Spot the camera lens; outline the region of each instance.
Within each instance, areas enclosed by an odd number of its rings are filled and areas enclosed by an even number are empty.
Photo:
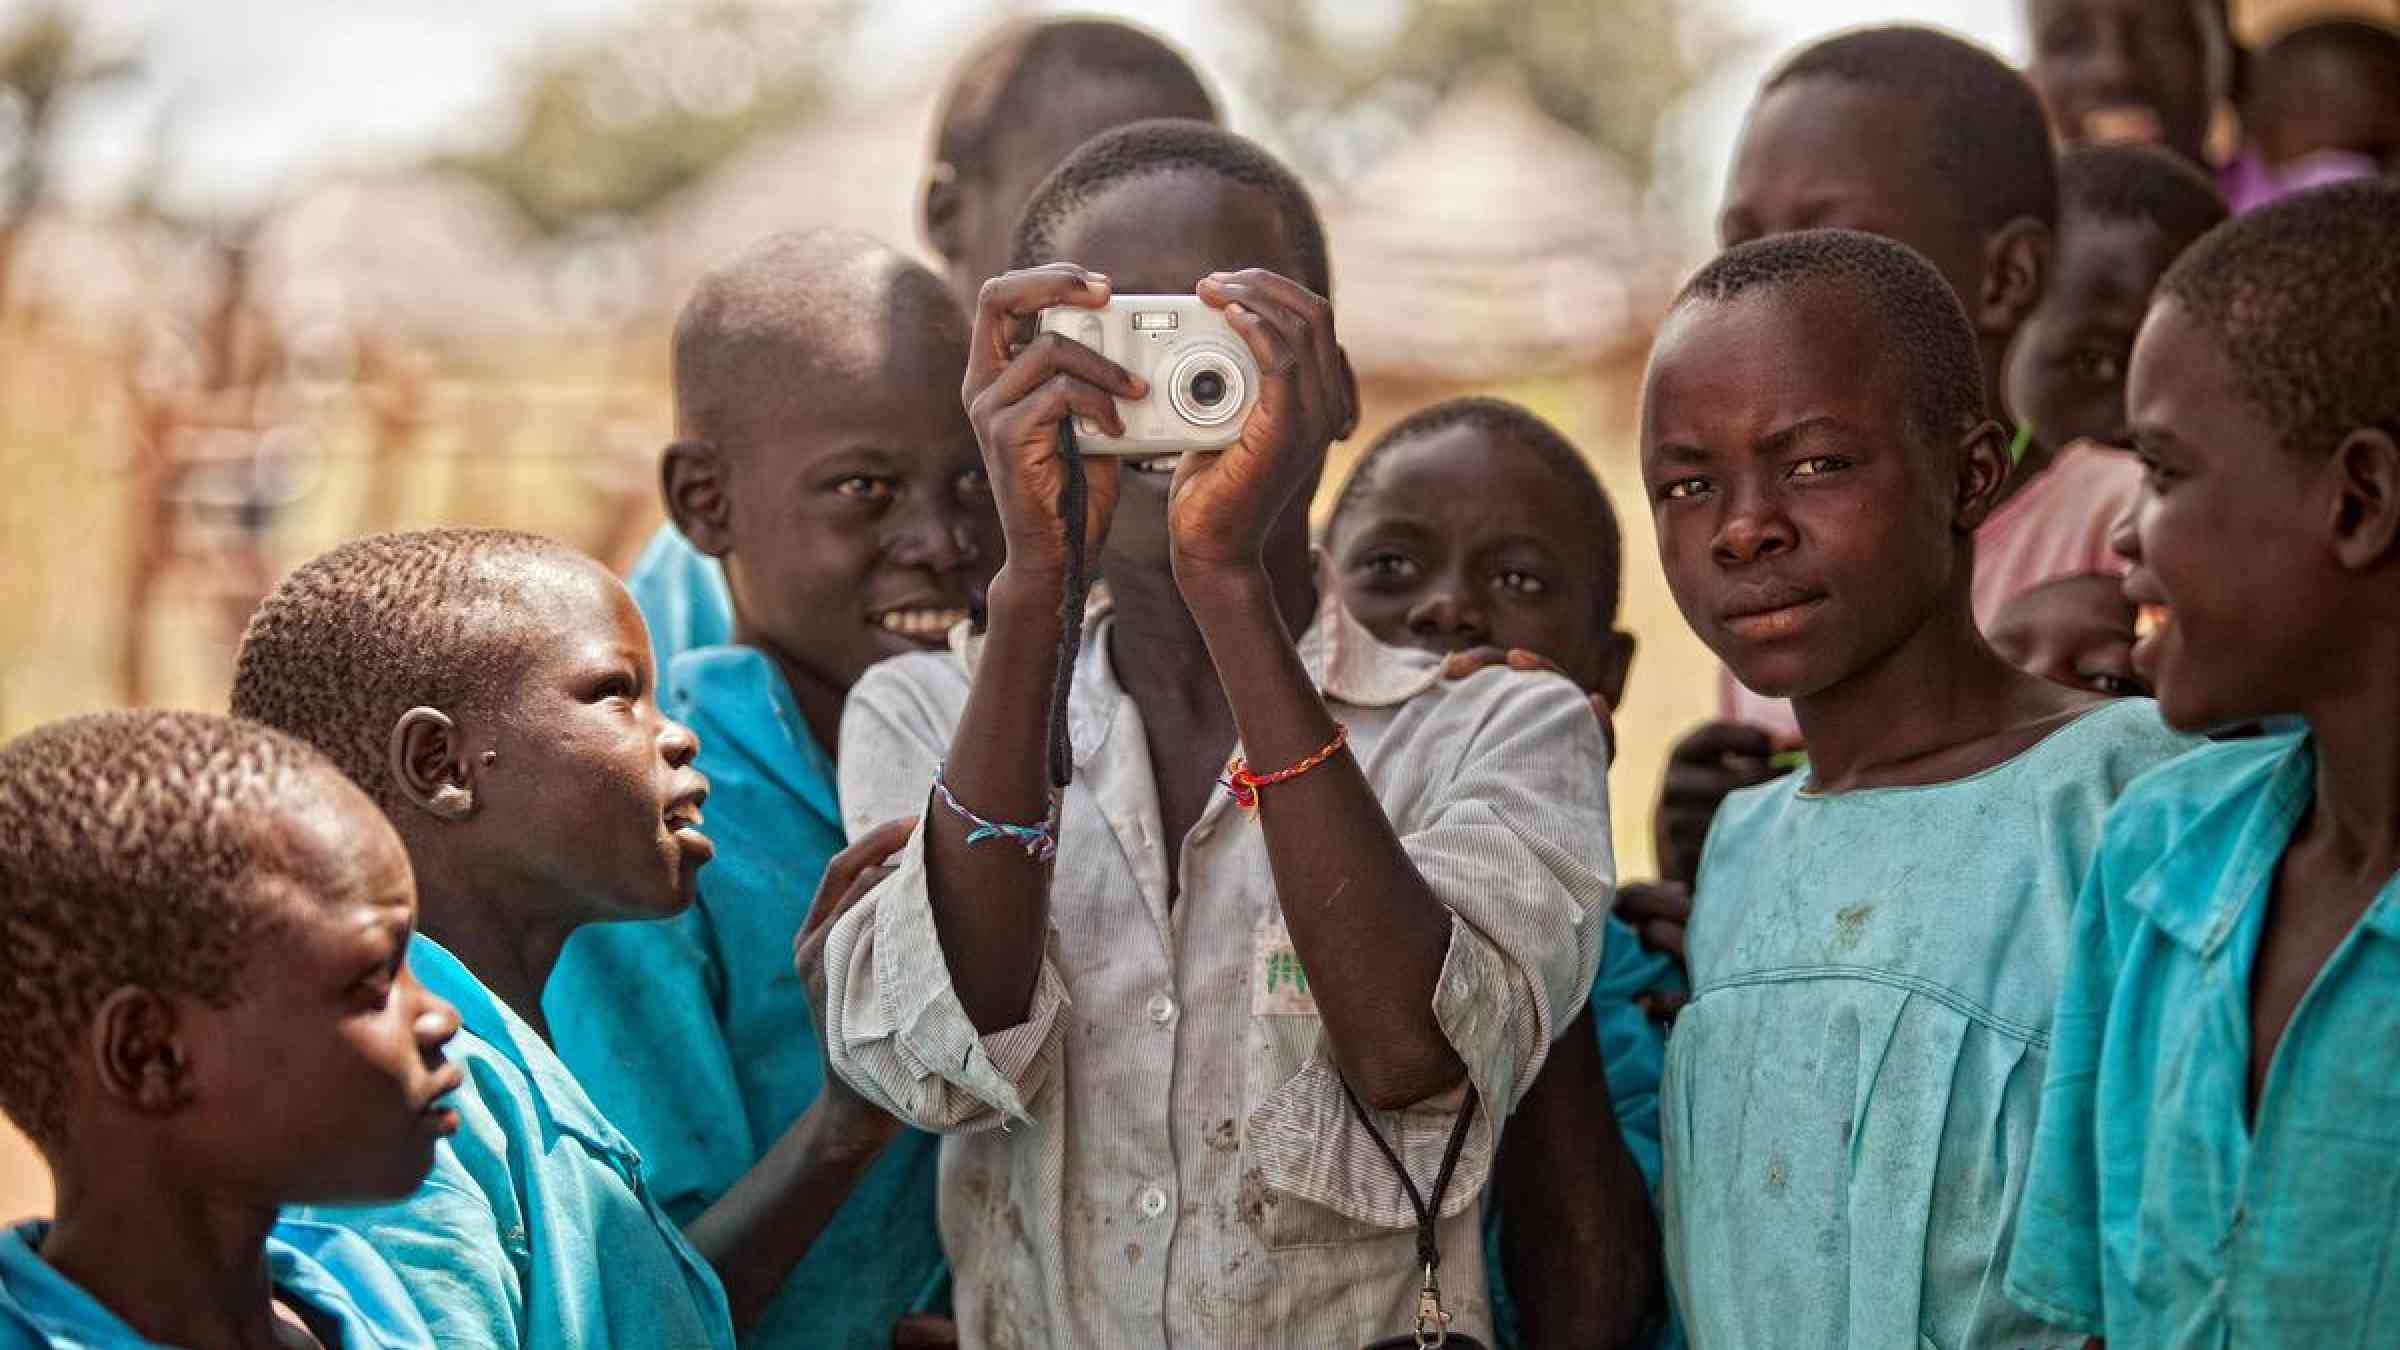
[[[1180,417],[1196,427],[1215,427],[1227,422],[1241,411],[1247,393],[1243,369],[1230,354],[1212,347],[1187,352],[1172,365],[1166,388],[1171,406]]]

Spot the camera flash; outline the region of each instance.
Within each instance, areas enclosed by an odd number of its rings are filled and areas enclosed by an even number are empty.
[[[1178,325],[1178,315],[1173,311],[1141,311],[1131,315],[1131,324],[1134,331],[1150,332],[1175,330]]]

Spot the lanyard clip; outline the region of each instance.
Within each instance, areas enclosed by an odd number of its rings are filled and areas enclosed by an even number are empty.
[[[1424,1285],[1418,1298],[1415,1328],[1415,1341],[1420,1350],[1433,1350],[1447,1342],[1447,1327],[1453,1317],[1442,1308],[1439,1287],[1432,1264],[1424,1267]]]

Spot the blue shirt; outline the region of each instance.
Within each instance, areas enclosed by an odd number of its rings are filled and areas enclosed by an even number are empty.
[[[2251,1048],[2251,978],[2276,868],[2313,799],[2314,743],[2304,734],[2216,744],[2143,778],[2109,818],[2097,866],[2080,907],[2032,1169],[2007,1284],[2009,1295],[2057,1322],[2106,1337],[2113,1347],[2400,1346],[2400,1081],[2392,1056],[2400,1035],[2400,877],[2390,880],[2318,973],[2276,1047],[2253,1120],[2246,1105]]]
[[[396,1276],[371,1248],[343,1229],[287,1219],[273,1227],[266,1243],[269,1277],[279,1299],[302,1309],[338,1329],[338,1350],[434,1350],[435,1340]],[[144,1337],[43,1260],[38,1252],[51,1227],[45,1220],[19,1222],[0,1236],[0,1350],[167,1350]]]
[[[719,1281],[649,1191],[640,1154],[603,1116],[546,1043],[448,952],[421,934],[412,938],[407,959],[422,984],[457,1007],[463,1026],[446,1050],[467,1081],[448,1101],[461,1118],[458,1133],[441,1143],[429,1179],[406,1201],[365,1208],[309,1208],[306,1216],[345,1227],[364,1237],[397,1271],[445,1350],[468,1347],[496,1350],[732,1350],[730,1314]]]
[[[670,523],[661,525],[640,553],[625,581],[649,628],[655,667],[663,679],[678,655],[697,648],[719,646],[731,641],[733,618],[730,594],[721,565],[715,559],[700,553]]]
[[[670,1212],[687,1221],[723,1195],[774,1145],[822,1091],[822,1060],[792,950],[825,865],[844,844],[832,762],[815,742],[776,666],[756,648],[722,645],[685,652],[669,666],[664,703],[700,735],[700,767],[712,780],[704,815],[718,855],[700,874],[696,904],[672,920],[587,926],[570,939],[543,998],[559,1051],[606,1112],[642,1148],[653,1187]],[[910,1129],[886,1146],[781,1290],[744,1344],[885,1350],[902,1315],[947,1308],[935,1206],[938,1139]]]
[[[1601,961],[1589,999],[1618,1130],[1654,1197],[1661,1177],[1658,1097],[1666,1042],[1660,1028],[1633,999],[1640,994],[1682,991],[1683,977],[1672,958],[1644,947],[1632,929],[1613,916],[1606,918]],[[1495,1341],[1504,1348],[1522,1345],[1514,1298],[1507,1287],[1500,1243],[1504,1220],[1496,1195],[1488,1198],[1484,1226],[1487,1269],[1493,1305]],[[1642,1343],[1663,1350],[1680,1343],[1669,1324]]]
[[[1686,945],[1695,993],[1669,1039],[1661,1121],[1666,1160],[1663,1223],[1669,1277],[1693,1347],[1846,1347],[2076,1347],[2080,1341],[2013,1307],[2000,1288],[2032,1140],[2053,1013],[2070,947],[2070,921],[2109,806],[2133,777],[2195,743],[2165,728],[2149,700],[2125,699],[2086,712],[2017,756],[1977,774],[1929,785],[1814,794],[1806,772],[1730,796],[1715,820],[1702,861]]]

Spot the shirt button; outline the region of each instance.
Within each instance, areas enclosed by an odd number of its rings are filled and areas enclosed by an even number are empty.
[[[1169,1023],[1174,1019],[1176,1012],[1175,1002],[1168,996],[1162,993],[1152,996],[1147,1005],[1147,1014],[1153,1023],[1163,1026]]]
[[[1138,1197],[1138,1206],[1143,1216],[1154,1219],[1163,1216],[1168,1209],[1169,1201],[1165,1192],[1157,1186],[1143,1188]]]

